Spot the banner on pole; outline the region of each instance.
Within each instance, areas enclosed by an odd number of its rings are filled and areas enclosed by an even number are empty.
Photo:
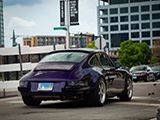
[[[78,0],[70,0],[70,25],[79,25],[78,18],[78,12],[79,14],[78,9]]]
[[[64,1],[60,1],[60,26],[65,26],[65,2]]]

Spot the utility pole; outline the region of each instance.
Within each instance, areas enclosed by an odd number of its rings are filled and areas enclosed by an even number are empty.
[[[66,29],[67,27],[66,36],[66,49],[69,49],[70,47],[70,39],[69,26],[69,17],[68,4],[68,0],[65,0],[66,16],[65,14],[66,18]]]
[[[22,62],[21,49],[21,47],[19,43],[18,45],[19,57],[20,64],[20,68],[21,78],[23,75]]]

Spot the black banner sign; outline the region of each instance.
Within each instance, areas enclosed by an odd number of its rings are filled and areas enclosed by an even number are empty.
[[[60,26],[65,26],[65,2],[64,1],[60,1]]]
[[[78,20],[78,0],[70,0],[70,25],[79,25]]]

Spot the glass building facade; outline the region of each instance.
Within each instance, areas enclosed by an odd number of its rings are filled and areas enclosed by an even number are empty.
[[[153,46],[154,39],[155,40],[160,38],[160,0],[99,0],[98,3],[97,11],[98,23],[98,34],[104,37],[109,44],[109,49],[110,51],[115,53],[120,46],[120,43],[126,40],[131,39],[135,42],[145,42],[150,45],[151,49]]]
[[[0,47],[4,47],[4,28],[3,15],[3,2],[4,1],[0,0]]]

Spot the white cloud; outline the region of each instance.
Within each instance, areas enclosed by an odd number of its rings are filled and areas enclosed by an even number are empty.
[[[30,27],[35,25],[37,24],[33,21],[28,21],[18,17],[12,17],[8,24],[8,27],[11,27],[9,28],[14,27]]]

